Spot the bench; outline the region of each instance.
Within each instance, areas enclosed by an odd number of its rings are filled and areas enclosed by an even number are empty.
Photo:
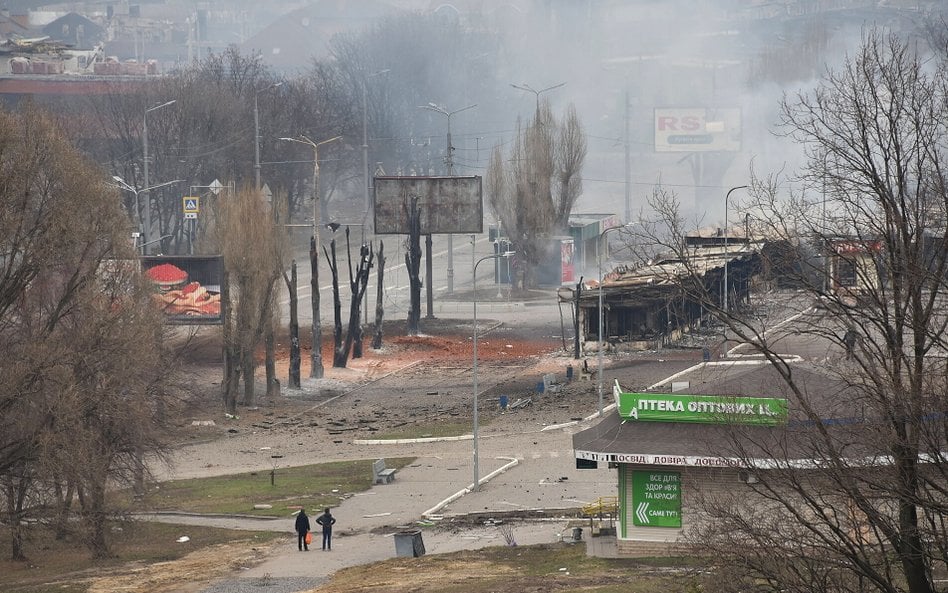
[[[372,464],[373,474],[373,483],[376,484],[389,483],[393,481],[397,470],[393,468],[387,468],[384,459],[378,459]]]

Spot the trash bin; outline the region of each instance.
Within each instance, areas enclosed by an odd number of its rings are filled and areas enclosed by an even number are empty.
[[[574,374],[574,370],[572,366],[568,365],[566,368],[566,380],[569,382],[573,380]]]
[[[582,533],[583,529],[580,527],[576,527],[572,528],[572,538],[574,542],[582,541]]]
[[[499,398],[499,405],[502,411],[507,409],[509,400],[507,395],[501,395]]]
[[[421,530],[408,530],[394,533],[396,553],[396,557],[419,557],[425,554],[425,550],[423,542]]]

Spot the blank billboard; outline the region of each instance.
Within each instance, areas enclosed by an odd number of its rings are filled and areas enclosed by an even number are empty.
[[[408,234],[408,211],[412,197],[417,197],[420,214],[421,234],[479,234],[483,232],[482,180],[480,176],[429,177],[425,176],[381,176],[374,178],[374,228],[376,234]]]

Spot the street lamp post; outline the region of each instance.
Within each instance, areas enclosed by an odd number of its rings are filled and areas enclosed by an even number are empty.
[[[144,238],[143,247],[151,244],[150,238],[151,222],[151,205],[150,194],[147,193],[149,189],[149,167],[148,144],[148,136],[147,117],[148,113],[176,103],[176,100],[171,100],[164,103],[145,109],[143,116],[143,129],[142,133],[143,151],[143,181],[144,189],[139,191],[146,194],[144,213],[143,230]],[[147,247],[144,252],[147,253]]]
[[[262,93],[278,87],[282,85],[284,81],[279,81],[254,92],[254,162],[255,184],[255,188],[258,192],[261,188],[260,167],[261,169],[260,158],[259,112],[258,110],[258,95]]]
[[[602,417],[604,408],[603,389],[603,352],[604,348],[603,343],[603,283],[602,266],[601,243],[606,234],[612,231],[619,230],[629,227],[632,223],[627,223],[626,225],[604,229],[599,235],[597,241],[596,248],[598,267],[598,325],[597,370],[598,410],[598,416]]]
[[[525,83],[519,85],[511,83],[511,87],[518,89],[534,93],[536,97],[536,112],[539,113],[539,105],[540,95],[545,92],[564,86],[566,82],[565,82],[538,90],[534,89]]]
[[[725,200],[724,238],[724,256],[723,287],[723,306],[725,313],[729,312],[728,289],[728,269],[729,261],[728,238],[728,202],[730,194],[737,189],[748,188],[747,184],[731,188],[727,193]]]
[[[313,150],[314,171],[313,176],[313,221],[310,251],[312,306],[312,340],[311,365],[310,378],[322,378],[324,374],[321,352],[321,331],[319,307],[320,301],[318,279],[318,251],[320,244],[319,230],[320,224],[320,211],[318,147],[339,140],[342,136],[338,136],[316,143],[304,135],[299,138],[280,137],[280,140],[309,145]]]
[[[135,198],[135,206],[136,210],[139,214],[139,224],[144,226],[141,215],[141,206],[139,198],[140,194],[145,192],[181,182],[184,180],[179,179],[170,181],[141,189],[137,189],[126,182],[122,177],[116,175],[111,178],[118,184],[116,187],[134,194]],[[160,241],[170,235],[165,236],[153,241],[149,241],[143,229],[142,244],[138,246],[143,250],[143,256],[145,247],[150,244]]]
[[[474,104],[450,112],[432,102],[427,105],[420,106],[420,108],[436,112],[446,116],[447,122],[446,149],[446,155],[445,160],[447,167],[447,172],[448,176],[453,176],[453,154],[454,148],[452,145],[450,121],[452,115],[471,109],[478,105]],[[453,293],[454,268],[453,267],[453,235],[448,233],[448,238],[447,283],[447,293]]]
[[[384,74],[390,71],[390,69],[383,69],[366,76],[362,83],[362,104],[363,126],[362,160],[364,179],[364,201],[363,230],[368,220],[370,206],[370,177],[368,159],[367,126],[367,79]]]
[[[478,264],[486,260],[505,258],[509,258],[513,253],[511,250],[503,253],[493,254],[480,258],[474,265],[472,282],[473,286],[473,443],[474,469],[473,471],[474,479],[472,487],[472,491],[479,490],[479,459],[478,442],[479,424],[478,401],[477,362],[478,358],[477,353],[478,338],[477,313],[476,272]]]

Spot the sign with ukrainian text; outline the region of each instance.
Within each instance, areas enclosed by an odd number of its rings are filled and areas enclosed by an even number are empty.
[[[787,404],[785,399],[735,396],[696,395],[661,393],[621,393],[617,393],[617,406],[619,414],[624,419],[638,421],[729,424],[777,425],[785,423],[787,418]]]
[[[632,483],[633,525],[640,527],[654,527],[681,528],[681,476],[679,472],[636,471],[632,472]]]

